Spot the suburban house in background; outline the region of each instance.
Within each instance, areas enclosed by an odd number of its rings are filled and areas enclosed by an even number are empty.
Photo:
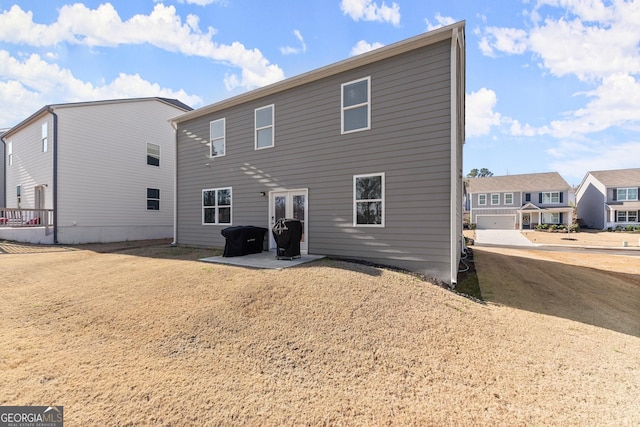
[[[618,226],[640,225],[640,201],[639,197],[640,191],[640,168],[588,172],[585,176],[576,193],[578,216],[584,226],[597,229],[614,229]]]
[[[477,229],[533,229],[539,224],[559,224],[569,225],[572,221],[573,207],[569,205],[572,194],[570,185],[556,172],[470,178],[467,180],[468,208],[470,212],[470,222],[476,224]]]
[[[4,133],[5,205],[0,211],[0,239],[37,243],[71,243],[105,242],[172,237],[173,229],[175,159],[175,133],[169,119],[192,109],[178,100],[161,98],[140,98],[47,105]]]
[[[465,49],[464,22],[460,22],[186,113],[174,119],[177,132],[177,207],[175,239],[178,244],[224,247],[225,241],[220,231],[230,226],[251,225],[270,229],[282,217],[298,219],[303,223],[301,253],[359,259],[421,272],[448,283],[455,283],[462,250],[462,157],[465,122]],[[275,249],[274,237],[269,231],[265,249]]]
[[[0,165],[0,208],[5,207],[6,202],[5,189],[5,162],[1,160]],[[4,160],[5,156],[5,147],[1,140],[4,133],[9,129],[0,129],[0,159]]]

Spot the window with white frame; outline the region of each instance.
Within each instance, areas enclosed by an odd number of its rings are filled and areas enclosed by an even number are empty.
[[[12,142],[8,142],[7,147],[7,160],[8,166],[12,166],[13,164],[13,144]]]
[[[370,103],[370,77],[366,77],[361,79],[342,84],[341,88],[342,110],[342,126],[341,133],[346,133],[370,129],[370,118],[371,114]]]
[[[147,188],[147,210],[159,210],[160,208],[160,191],[159,189],[151,188]]]
[[[504,204],[507,205],[512,205],[513,203],[513,193],[506,193],[504,196]]]
[[[617,191],[617,200],[620,201],[634,201],[638,200],[638,189],[637,187],[633,187],[631,188],[618,188]]]
[[[478,197],[478,205],[483,206],[487,204],[487,195],[485,194],[479,194]]]
[[[491,205],[499,205],[500,203],[500,195],[496,193],[492,194],[491,195]]]
[[[545,204],[556,204],[560,203],[560,193],[558,192],[543,192],[542,195],[542,203]]]
[[[46,122],[42,124],[41,135],[41,148],[43,153],[48,151],[48,123]]]
[[[542,213],[542,223],[547,224],[559,224],[560,222],[560,214],[556,212],[552,212],[554,213]]]
[[[385,222],[384,211],[385,176],[383,172],[378,174],[354,175],[354,226],[375,226],[384,227]]]
[[[255,110],[255,150],[273,147],[274,145],[274,105],[270,105],[256,109]]]
[[[232,188],[221,188],[217,189],[206,189],[202,190],[202,224],[231,224],[232,220]]]
[[[148,143],[146,145],[147,161],[147,165],[160,166],[160,146],[156,144]]]
[[[225,156],[226,140],[226,122],[225,118],[224,118],[213,121],[210,122],[210,157]]]
[[[638,211],[617,211],[617,222],[638,222]]]

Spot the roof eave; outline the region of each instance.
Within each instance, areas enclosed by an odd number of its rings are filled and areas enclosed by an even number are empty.
[[[456,23],[380,48],[289,78],[209,105],[173,118],[174,123],[180,123],[267,96],[347,71],[366,65],[445,40],[453,38],[453,31],[465,27],[465,20]]]

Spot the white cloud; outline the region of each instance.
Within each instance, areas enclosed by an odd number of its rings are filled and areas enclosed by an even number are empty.
[[[472,137],[490,134],[492,128],[500,125],[502,117],[500,113],[494,111],[497,101],[497,97],[494,91],[484,88],[466,95],[466,137]]]
[[[306,52],[307,47],[303,37],[300,31],[298,30],[294,30],[294,34],[300,43],[300,47],[297,48],[289,46],[281,47],[280,50],[283,55],[295,54],[304,53]]]
[[[0,75],[4,77],[0,85],[0,102],[5,108],[0,127],[13,126],[38,109],[47,104],[105,99],[158,96],[177,99],[191,106],[202,104],[202,99],[195,95],[188,94],[183,90],[175,90],[161,87],[157,84],[146,81],[137,74],[133,75],[121,74],[113,81],[99,85],[84,82],[74,77],[70,70],[61,68],[57,65],[48,63],[37,54],[33,54],[22,60],[14,58],[6,51],[0,50]]]
[[[373,0],[341,0],[340,8],[345,15],[349,15],[353,20],[357,21],[361,20],[365,21],[388,22],[396,26],[398,26],[400,22],[400,7],[397,3],[393,2],[391,6],[387,6],[384,1],[379,5],[373,2]]]
[[[591,155],[587,156],[582,155],[578,158],[556,160],[550,164],[551,170],[557,170],[562,176],[570,176],[580,178],[584,176],[587,171],[637,168],[640,155],[640,142],[629,142],[621,144],[602,146],[599,148],[591,151]],[[568,149],[565,153],[569,154],[571,153]]]
[[[640,1],[621,1],[605,2],[598,0],[538,0],[525,15],[530,17],[532,24],[528,30],[513,28],[487,27],[477,32],[480,38],[478,46],[484,55],[493,57],[503,54],[517,55],[529,52],[544,72],[557,77],[571,76],[577,78],[587,89],[575,96],[585,96],[586,102],[582,108],[564,113],[562,118],[537,128],[512,120],[509,133],[519,136],[548,135],[558,138],[575,138],[614,127],[637,128],[640,124],[640,85],[638,79],[640,65]]]
[[[216,3],[224,3],[227,1],[225,0],[177,0],[177,3],[183,4],[185,3],[189,4],[193,4],[201,6],[205,6]],[[161,2],[165,2],[167,0],[154,0],[155,3]]]
[[[208,27],[205,33],[199,27],[199,18],[195,15],[188,15],[184,21],[176,13],[175,7],[156,4],[149,15],[136,15],[124,22],[111,4],[105,3],[92,10],[79,3],[63,6],[60,10],[58,20],[50,25],[33,23],[33,13],[24,11],[16,4],[0,15],[0,41],[35,46],[52,46],[62,43],[78,44],[93,47],[114,47],[127,44],[150,44],[166,51],[207,58],[237,67],[241,69],[240,76],[234,75],[232,87],[254,88],[283,79],[285,74],[278,66],[269,62],[258,49],[247,49],[241,42],[234,42],[229,45],[216,43],[213,39],[216,33],[214,27]]]
[[[437,23],[433,24],[427,19],[425,19],[427,26],[427,31],[431,31],[454,23],[457,21],[454,18],[446,16],[443,16],[439,13],[437,13],[435,17],[436,22]]]
[[[365,53],[384,46],[384,44],[378,42],[370,43],[363,40],[359,40],[355,46],[351,49],[350,56],[354,56]]]

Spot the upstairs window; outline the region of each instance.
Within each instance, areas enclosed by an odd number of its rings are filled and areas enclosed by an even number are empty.
[[[255,110],[255,150],[269,148],[274,146],[274,105],[270,105],[268,106],[262,107]]]
[[[370,76],[362,79],[342,84],[342,134],[346,133],[370,129]]]
[[[485,194],[479,194],[478,197],[478,205],[483,206],[487,204],[487,195]]]
[[[147,210],[159,210],[160,208],[160,190],[158,189],[151,188],[147,188]]]
[[[506,193],[504,196],[504,204],[507,205],[512,205],[513,203],[513,193]]]
[[[384,226],[384,174],[373,174],[369,175],[360,175],[354,176],[354,226]]]
[[[560,192],[542,192],[544,193],[540,193],[540,198],[539,202],[543,204],[556,204],[561,203],[562,199],[561,194]]]
[[[46,122],[42,124],[41,139],[41,148],[43,153],[48,151],[48,126],[47,122]]]
[[[231,224],[232,194],[232,188],[221,188],[219,189],[206,189],[202,191],[202,221],[203,225],[208,224]]]
[[[498,194],[491,194],[491,205],[499,205],[500,203],[500,195]]]
[[[12,166],[13,164],[13,152],[12,148],[13,146],[12,142],[8,142],[7,147],[7,158],[8,166]]]
[[[618,188],[616,192],[617,192],[617,200],[620,201],[634,201],[638,200],[638,189],[639,188],[636,187],[632,188]]]
[[[226,134],[226,120],[224,118],[210,122],[210,157],[225,156]]]
[[[149,143],[146,144],[147,158],[147,165],[158,166],[160,165],[160,146],[155,144]]]

